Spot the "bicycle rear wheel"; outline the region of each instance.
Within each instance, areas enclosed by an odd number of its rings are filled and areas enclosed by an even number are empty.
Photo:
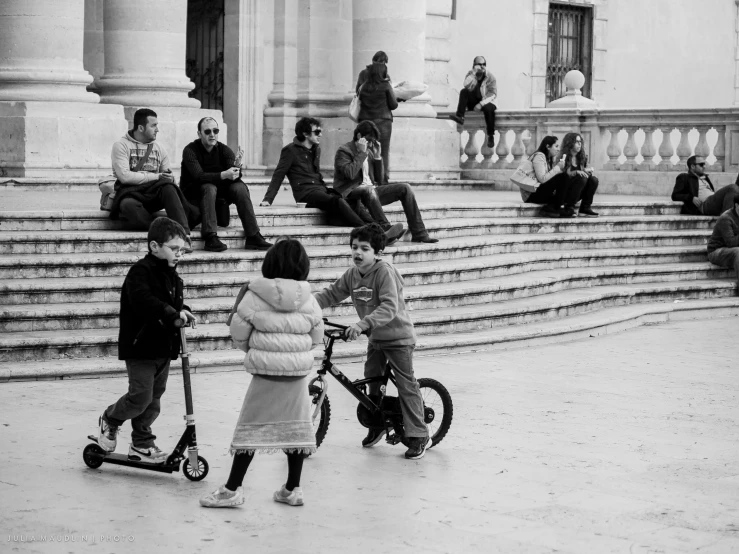
[[[451,396],[445,387],[439,382],[433,379],[427,378],[420,378],[418,381],[424,406],[424,420],[427,426],[431,440],[428,448],[437,445],[446,435],[450,428],[453,417],[453,405]]]

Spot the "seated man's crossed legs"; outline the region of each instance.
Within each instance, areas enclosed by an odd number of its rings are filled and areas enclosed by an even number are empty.
[[[728,210],[733,209],[734,203],[734,198],[739,195],[739,185],[735,184],[730,184],[719,189],[705,200],[701,206],[701,210],[704,215],[709,215],[718,216]]]
[[[248,250],[266,250],[272,245],[261,235],[247,185],[240,180],[218,185],[207,183],[200,186],[200,205],[202,216],[201,235],[205,242],[205,250],[216,252],[226,251],[227,247],[217,236],[217,226],[227,227],[230,223],[230,212],[228,208],[231,204],[235,205],[245,233],[246,238],[244,248]]]

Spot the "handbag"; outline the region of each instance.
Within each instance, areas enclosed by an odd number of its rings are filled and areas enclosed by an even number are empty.
[[[533,168],[533,164],[530,158],[523,161],[511,176],[510,180],[522,190],[529,192],[535,192],[540,185],[539,181],[535,178],[535,173]]]
[[[116,194],[115,186],[118,182],[114,176],[102,178],[98,183],[99,189],[101,193],[100,206],[100,210],[105,211],[111,211],[113,206]],[[153,142],[148,144],[146,152],[142,158],[141,157],[133,171],[140,171],[148,159],[153,148]]]
[[[357,93],[353,97],[349,106],[348,113],[350,119],[355,122],[358,122],[358,120],[361,108],[359,96],[363,85],[362,85]]]

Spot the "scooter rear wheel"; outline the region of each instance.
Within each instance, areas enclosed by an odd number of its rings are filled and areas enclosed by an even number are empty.
[[[182,465],[182,472],[190,481],[200,481],[206,477],[209,471],[209,466],[207,461],[203,457],[199,456],[197,458],[197,467],[191,466],[189,458],[185,459]]]
[[[98,444],[88,444],[83,451],[83,460],[87,466],[93,469],[99,468],[103,464],[103,460],[106,454],[106,452]]]

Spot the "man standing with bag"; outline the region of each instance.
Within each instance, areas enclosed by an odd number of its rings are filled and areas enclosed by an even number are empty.
[[[191,228],[200,222],[200,213],[197,208],[189,204],[177,185],[171,171],[167,154],[161,146],[155,142],[158,131],[157,115],[153,110],[142,108],[134,113],[133,129],[113,145],[111,157],[114,173],[117,179],[115,187],[116,195],[112,205],[110,217],[117,220],[119,216],[125,217],[124,227],[133,230],[148,230],[150,224],[156,218],[152,214],[164,208],[168,217],[181,225],[189,237]]]

